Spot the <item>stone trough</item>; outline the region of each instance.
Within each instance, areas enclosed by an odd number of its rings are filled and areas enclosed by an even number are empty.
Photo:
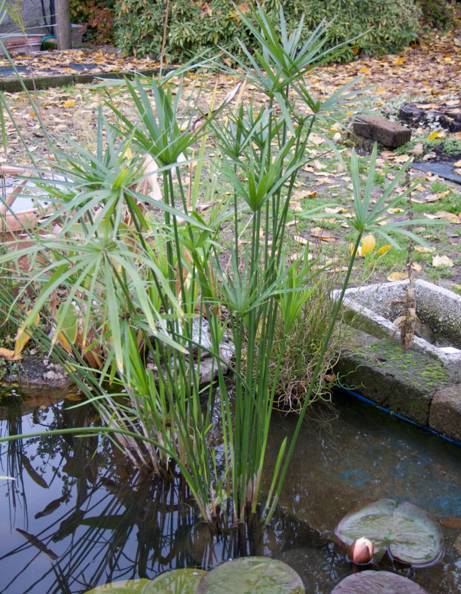
[[[382,405],[420,424],[428,426],[454,439],[461,440],[461,297],[446,289],[422,280],[415,280],[417,318],[416,333],[411,348],[406,352],[400,345],[400,331],[394,322],[403,312],[403,304],[407,281],[375,284],[347,290],[343,306],[345,322],[349,325],[338,369],[343,378],[343,383]],[[336,290],[332,298],[337,299],[339,294]]]

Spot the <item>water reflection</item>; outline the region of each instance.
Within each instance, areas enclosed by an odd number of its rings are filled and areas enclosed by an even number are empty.
[[[100,583],[122,579],[154,576],[169,569],[184,567],[209,568],[227,559],[247,554],[264,554],[285,560],[301,574],[309,593],[328,594],[336,582],[351,572],[351,568],[332,540],[330,531],[343,513],[356,503],[389,495],[410,498],[438,516],[444,516],[447,553],[441,565],[415,573],[396,567],[388,568],[408,574],[434,593],[453,594],[461,589],[460,557],[452,545],[461,530],[460,496],[461,474],[460,453],[437,440],[356,404],[338,402],[334,413],[327,420],[309,419],[301,437],[280,512],[268,529],[234,527],[217,534],[200,521],[185,487],[177,477],[167,482],[139,475],[110,441],[95,436],[82,438],[72,435],[50,435],[2,444],[0,474],[14,476],[17,480],[0,482],[0,592],[7,594],[80,594]],[[72,427],[92,427],[97,421],[89,407],[75,407],[75,397],[62,401],[53,396],[35,395],[24,400],[7,394],[0,402],[1,434],[16,434]],[[292,420],[280,418],[270,438],[275,442],[292,429]],[[365,436],[367,443],[366,453],[361,446]]]
[[[109,441],[103,442],[96,436],[81,438],[71,435],[45,435],[24,441],[13,441],[3,445],[1,458],[7,474],[17,479],[1,483],[2,540],[0,547],[0,591],[9,594],[30,593],[80,593],[102,582],[139,577],[152,577],[169,569],[194,566],[208,568],[232,557],[253,554],[280,555],[286,542],[298,543],[299,527],[293,519],[280,516],[269,530],[262,532],[257,527],[248,531],[245,527],[232,528],[223,533],[214,532],[198,518],[184,484],[176,478],[166,482],[142,476],[132,469],[122,454]],[[43,399],[31,408],[31,401],[26,401],[26,414],[21,416],[21,400],[15,399],[1,409],[3,434],[16,434],[74,427],[91,427],[96,421],[88,407],[75,408],[74,401],[52,402]]]

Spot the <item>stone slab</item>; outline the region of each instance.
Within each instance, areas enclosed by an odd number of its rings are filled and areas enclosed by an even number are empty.
[[[342,385],[359,392],[377,403],[422,425],[428,425],[431,402],[435,393],[450,383],[448,375],[442,364],[426,354],[415,351],[404,351],[399,344],[388,338],[378,339],[358,330],[348,331],[336,370]]]
[[[434,429],[454,439],[461,440],[461,384],[454,384],[440,389],[434,394],[430,408],[429,425]]]
[[[385,147],[393,149],[407,143],[411,138],[411,130],[380,115],[358,115],[354,120],[352,124],[352,129],[355,135],[377,142]]]

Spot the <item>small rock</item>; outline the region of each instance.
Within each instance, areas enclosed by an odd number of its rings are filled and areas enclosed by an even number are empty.
[[[354,120],[352,126],[353,131],[357,136],[375,141],[384,146],[393,149],[405,144],[411,140],[411,130],[397,123],[391,121],[386,118],[379,115],[359,115]]]

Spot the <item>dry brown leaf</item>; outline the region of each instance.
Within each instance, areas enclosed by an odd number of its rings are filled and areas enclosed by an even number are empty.
[[[447,256],[443,256],[435,255],[432,260],[432,266],[436,268],[450,268],[454,266],[454,263],[452,259]]]
[[[303,245],[305,245],[309,244],[309,240],[301,236],[297,235],[293,236],[293,238],[296,242],[297,242]]]
[[[319,227],[315,227],[310,230],[310,235],[315,238],[325,242],[335,242],[336,238],[327,231]]]
[[[387,280],[391,282],[393,282],[405,280],[409,277],[408,276],[407,272],[393,272],[387,276]]]
[[[436,218],[442,219],[454,224],[461,224],[461,218],[457,215],[453,213],[445,211],[439,211],[435,213]]]

